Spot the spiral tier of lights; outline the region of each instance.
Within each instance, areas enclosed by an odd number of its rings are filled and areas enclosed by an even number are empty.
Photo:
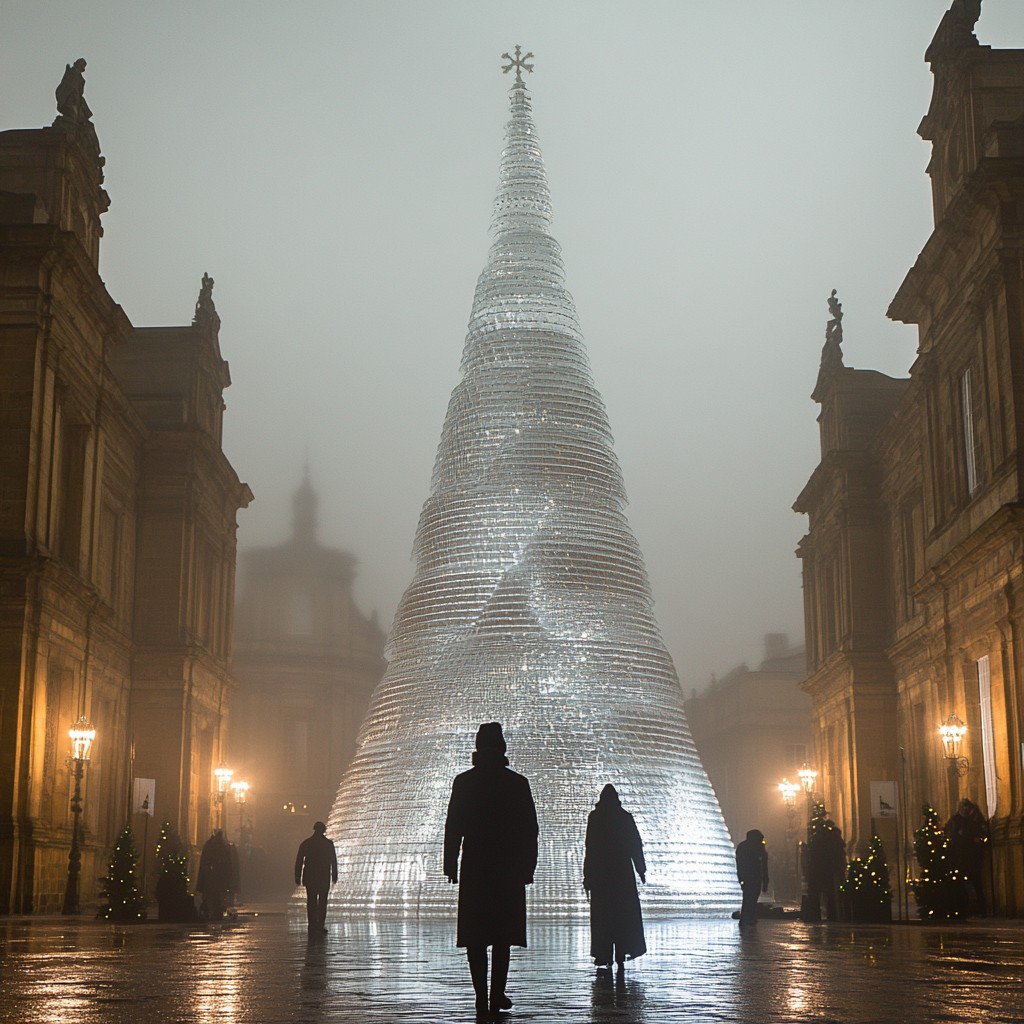
[[[397,611],[387,648],[389,667],[375,695],[328,821],[328,833],[337,843],[341,876],[330,900],[350,912],[453,914],[456,894],[441,872],[441,838],[452,776],[469,767],[475,730],[481,721],[503,722],[512,766],[530,779],[540,819],[540,858],[535,883],[529,891],[531,914],[583,915],[582,864],[585,820],[605,782],[613,782],[644,836],[649,868],[643,896],[647,913],[722,914],[738,905],[733,850],[714,794],[698,758],[684,716],[678,680],[653,615],[653,603],[643,559],[624,514],[626,497],[604,406],[592,379],[572,298],[565,287],[560,247],[550,233],[551,203],[526,88],[518,81],[510,91],[512,109],[492,225],[493,245],[477,286],[462,362],[462,378],[451,398],[414,544],[415,573]]]

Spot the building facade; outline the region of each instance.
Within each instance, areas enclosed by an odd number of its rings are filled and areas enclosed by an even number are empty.
[[[103,158],[83,92],[84,60],[68,67],[58,92],[58,116],[51,127],[0,132],[0,845],[0,913],[57,910],[65,892],[73,827],[68,727],[85,716],[97,733],[82,783],[82,904],[90,902],[118,831],[132,816],[132,781],[143,778],[153,816],[174,825],[188,842],[201,842],[211,825],[211,769],[221,758],[233,681],[230,668],[237,511],[252,499],[221,451],[222,393],[231,381],[217,342],[220,322],[212,301],[212,280],[205,278],[192,324],[173,328],[134,328],[97,273],[102,214],[110,204],[103,186]]]
[[[918,132],[929,141],[935,229],[890,306],[889,317],[919,327],[918,355],[905,380],[842,365],[842,311],[834,295],[814,400],[820,404],[821,460],[793,508],[809,516],[809,530],[801,542],[809,671],[819,783],[830,811],[856,847],[882,829],[871,783],[886,782],[899,793],[901,819],[888,823],[892,840],[909,846],[926,802],[948,818],[961,797],[973,799],[990,818],[993,833],[991,885],[997,913],[1019,916],[1024,910],[1022,671],[1024,506],[1024,50],[997,51],[979,44],[973,31],[981,5],[955,0],[926,54],[935,79],[932,102]],[[958,759],[946,758],[938,730],[954,713],[967,727]]]
[[[235,673],[239,681],[230,737],[231,767],[251,785],[251,797],[236,818],[228,817],[229,835],[239,841],[244,857],[251,858],[253,845],[266,855],[253,863],[248,889],[272,892],[292,887],[292,865],[298,843],[310,833],[314,821],[327,818],[344,771],[355,752],[356,739],[373,691],[384,672],[384,635],[374,616],[365,617],[354,601],[355,559],[349,553],[323,546],[317,540],[317,496],[307,476],[293,497],[293,537],[280,545],[243,551],[236,624]]]
[[[764,636],[764,659],[755,669],[740,665],[685,701],[686,714],[698,753],[714,789],[734,845],[744,840],[749,829],[760,829],[766,838],[774,896],[782,901],[799,898],[798,846],[806,820],[802,798],[787,806],[778,787],[785,778],[797,783],[797,772],[809,758],[811,700],[801,687],[807,671],[804,646],[791,644],[785,634],[774,633]]]

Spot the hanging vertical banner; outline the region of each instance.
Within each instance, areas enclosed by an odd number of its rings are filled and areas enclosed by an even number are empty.
[[[896,781],[870,781],[871,816],[875,818],[898,817],[897,786]]]
[[[133,786],[132,812],[136,814],[143,813],[154,816],[155,780],[142,778],[134,778]]]

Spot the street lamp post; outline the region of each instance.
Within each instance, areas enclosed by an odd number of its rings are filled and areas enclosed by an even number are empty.
[[[808,823],[810,822],[812,814],[815,791],[815,783],[818,773],[805,762],[797,773],[800,780],[800,785],[806,796]]]
[[[239,780],[231,783],[231,789],[234,795],[235,801],[238,807],[239,823],[239,845],[243,845],[243,815],[247,794],[250,787],[249,783],[243,780]]]
[[[73,816],[72,843],[69,853],[68,876],[62,912],[65,916],[79,913],[79,884],[81,869],[81,855],[79,835],[80,829],[80,817],[82,809],[81,788],[85,765],[90,759],[91,748],[96,732],[90,725],[84,714],[72,727],[69,732],[72,748],[71,754],[67,760],[74,783],[71,805]]]
[[[223,761],[220,766],[213,771],[217,788],[216,793],[219,810],[219,826],[222,831],[225,829],[225,796],[231,782],[232,777],[234,773]]]
[[[800,788],[804,791],[806,799],[807,829],[807,841],[810,841],[810,826],[813,814],[815,795],[815,784],[818,772],[805,762],[797,772],[800,782]],[[804,921],[815,921],[820,920],[820,907],[812,905],[811,892],[809,887],[807,893],[801,898],[801,916]],[[806,864],[800,863],[805,870],[799,873],[806,882]],[[801,852],[806,853],[808,847],[802,843],[798,848]],[[804,858],[800,857],[802,863]]]
[[[793,878],[793,888],[798,895],[800,888],[799,857],[799,848],[796,837],[795,811],[796,797],[802,788],[799,784],[791,782],[788,778],[784,778],[777,786],[785,805],[787,818],[786,831],[787,846],[791,849]]]
[[[953,711],[944,724],[938,728],[948,769],[949,800],[952,807],[956,807],[959,795],[959,778],[965,776],[969,770],[969,760],[960,754],[962,743],[967,731],[966,726]]]
[[[965,776],[969,770],[969,760],[961,755],[961,747],[963,739],[967,731],[966,726],[953,711],[943,725],[939,727],[939,731],[944,750],[944,755],[955,771],[957,776]]]

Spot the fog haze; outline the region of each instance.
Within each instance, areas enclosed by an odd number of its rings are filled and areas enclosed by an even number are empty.
[[[818,460],[816,406],[811,402],[832,288],[843,302],[845,364],[904,376],[914,358],[917,330],[886,321],[885,310],[930,232],[929,147],[915,133],[929,103],[932,77],[922,56],[950,0],[861,0],[594,2],[132,3],[6,0],[0,15],[0,129],[46,126],[56,115],[53,92],[67,63],[86,57],[86,94],[103,153],[111,208],[104,218],[100,274],[136,326],[189,323],[203,272],[214,276],[222,351],[234,382],[226,393],[225,450],[257,500],[240,514],[239,547],[279,543],[290,533],[291,497],[307,461],[320,498],[320,540],[358,557],[357,599],[387,627],[412,572],[410,552],[484,259],[508,102],[500,55],[519,43],[536,56],[529,86],[567,273],[631,500],[627,514],[646,558],[660,624],[686,691],[743,661],[759,662],[763,632],[803,633],[799,564],[793,552],[807,525],[790,508]],[[1018,0],[985,0],[976,33],[983,46],[1024,47],[1024,13]]]

